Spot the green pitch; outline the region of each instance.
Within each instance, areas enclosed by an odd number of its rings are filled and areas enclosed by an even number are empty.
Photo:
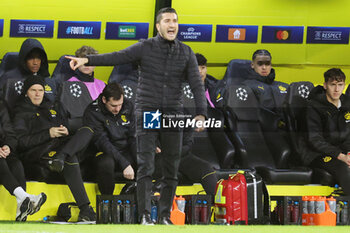
[[[220,226],[216,225],[202,226],[187,225],[183,226],[151,226],[129,225],[61,225],[46,223],[28,223],[2,222],[0,225],[0,233],[16,233],[23,232],[34,233],[38,232],[47,233],[73,233],[77,232],[82,233],[105,233],[114,232],[147,233],[227,233],[232,233],[236,232],[241,233],[312,233],[331,233],[335,232],[340,233],[344,232],[349,233],[350,231],[350,226],[322,227],[324,226],[248,226]]]

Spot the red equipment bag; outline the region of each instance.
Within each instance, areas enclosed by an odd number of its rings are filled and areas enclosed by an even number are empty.
[[[266,187],[259,175],[255,175],[250,172],[238,171],[235,175],[230,175],[228,179],[218,181],[216,188],[215,203],[215,219],[216,223],[229,224],[264,224],[269,221],[270,204]]]

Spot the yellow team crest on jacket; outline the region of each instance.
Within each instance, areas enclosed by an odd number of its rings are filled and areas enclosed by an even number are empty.
[[[121,118],[123,122],[127,122],[127,119],[125,115],[121,115]]]
[[[287,93],[287,88],[281,85],[278,86],[278,87],[280,91],[280,93]]]
[[[323,159],[324,162],[326,163],[331,161],[332,159],[332,157],[330,156],[325,156]]]
[[[344,116],[345,120],[349,121],[350,119],[350,112],[346,112]]]
[[[49,157],[53,157],[56,153],[56,151],[51,151],[48,153]]]
[[[45,88],[45,92],[49,92],[52,91],[52,88],[48,85],[46,83]]]
[[[52,117],[56,117],[57,113],[55,110],[51,109],[50,112]]]

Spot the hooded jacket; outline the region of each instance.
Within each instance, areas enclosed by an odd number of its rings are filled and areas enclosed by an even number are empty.
[[[341,103],[341,107],[337,108],[326,99],[326,92],[322,86],[318,86],[313,88],[308,97],[310,101],[306,114],[307,132],[307,139],[309,148],[316,153],[309,153],[305,158],[306,164],[310,163],[314,159],[319,155],[326,155],[336,159],[340,152],[347,154],[350,150],[350,98],[342,94],[340,98]]]
[[[137,117],[141,117],[141,112],[146,111],[155,111],[158,109],[164,113],[163,109],[169,109],[166,111],[178,112],[182,112],[182,83],[188,82],[195,97],[196,109],[196,114],[207,116],[207,107],[205,95],[204,87],[199,74],[196,58],[191,48],[181,42],[177,38],[173,41],[167,41],[159,35],[137,43],[127,48],[117,52],[106,54],[88,56],[89,63],[85,65],[114,65],[135,62],[140,62],[140,74],[136,97],[136,107]]]
[[[34,39],[26,39],[22,44],[19,54],[19,62],[18,67],[14,69],[7,72],[2,76],[1,81],[2,85],[7,79],[14,78],[18,78],[25,79],[25,76],[33,74],[27,67],[26,63],[26,59],[28,55],[29,55],[31,51],[35,50],[39,51],[41,58],[41,63],[40,68],[37,74],[43,77],[49,77],[50,75],[48,69],[48,62],[47,55],[42,45],[38,40]]]
[[[132,147],[136,147],[135,138],[135,126],[134,111],[132,103],[125,98],[121,109],[117,115],[112,114],[105,106],[105,105],[102,101],[102,94],[86,108],[84,115],[84,125],[94,129],[94,141],[98,150],[113,156],[116,162],[120,164],[123,170],[130,164],[128,160],[124,158],[121,152],[122,151]]]
[[[253,91],[256,96],[258,101],[262,107],[279,114],[282,115],[280,109],[282,106],[286,96],[287,92],[288,84],[281,82],[275,81],[275,71],[272,67],[270,74],[267,77],[261,76],[252,69],[250,69],[246,78],[243,82],[243,84],[249,86]]]
[[[40,75],[40,76],[45,78],[46,83],[45,90],[46,97],[51,101],[55,100],[54,99],[54,91],[56,88],[54,82],[49,79],[50,74],[48,70],[48,62],[47,55],[42,45],[38,40],[34,39],[26,39],[22,44],[19,54],[19,61],[18,66],[14,69],[8,71],[1,76],[0,83],[0,96],[3,97],[7,102],[11,102],[8,106],[13,107],[15,100],[7,100],[7,95],[12,97],[17,95],[14,93],[6,94],[6,92],[15,92],[11,86],[10,89],[12,90],[3,90],[10,88],[4,85],[8,85],[8,80],[24,81],[26,77],[33,74],[27,67],[26,63],[26,59],[28,55],[29,55],[31,51],[36,50],[40,53],[41,57],[41,63],[40,68],[36,75]]]

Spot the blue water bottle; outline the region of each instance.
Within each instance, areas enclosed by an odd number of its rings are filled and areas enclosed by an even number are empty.
[[[158,210],[157,204],[155,200],[152,200],[151,203],[152,204],[151,207],[151,218],[153,222],[157,222]]]

